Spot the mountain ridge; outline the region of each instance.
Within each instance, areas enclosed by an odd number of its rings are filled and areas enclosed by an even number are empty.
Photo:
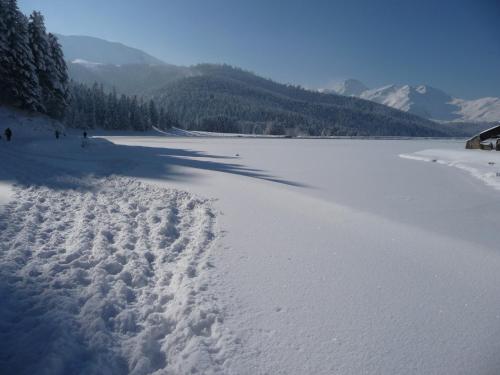
[[[320,90],[325,92],[356,97],[376,102],[385,105],[429,119],[437,121],[450,122],[493,122],[500,121],[500,98],[488,97],[470,100],[463,99],[454,97],[439,89],[428,85],[399,85],[393,84],[371,89],[368,88],[364,91],[356,90],[352,87],[366,87],[362,82],[353,79],[349,79],[329,90]]]
[[[131,47],[121,43],[109,41],[95,37],[80,35],[70,35],[56,34],[61,45],[64,51],[66,60],[71,62],[79,59],[91,63],[118,65],[133,64],[161,65],[166,63],[165,62],[139,49]]]

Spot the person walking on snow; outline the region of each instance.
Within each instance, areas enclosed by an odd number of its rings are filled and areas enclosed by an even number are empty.
[[[82,142],[81,143],[81,147],[84,148],[88,145],[88,141],[87,137],[88,135],[86,131],[84,131],[83,134]]]
[[[7,141],[10,141],[12,136],[12,132],[10,128],[7,128],[4,132],[5,138],[6,136]]]

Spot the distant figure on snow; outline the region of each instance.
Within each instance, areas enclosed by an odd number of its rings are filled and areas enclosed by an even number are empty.
[[[84,148],[87,146],[88,146],[87,132],[85,130],[83,133],[82,143],[81,141],[81,147]]]
[[[10,128],[7,128],[4,132],[5,138],[6,136],[7,141],[10,141],[12,136],[12,132]]]
[[[60,134],[58,130],[55,130],[55,138],[58,139],[59,139]]]

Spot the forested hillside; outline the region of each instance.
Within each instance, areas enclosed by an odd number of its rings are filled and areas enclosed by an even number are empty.
[[[371,102],[355,98],[320,93],[289,85],[283,85],[242,70],[225,65],[216,65],[204,64],[192,68],[195,74],[191,77],[176,80],[149,95],[169,111],[175,114],[180,123],[190,129],[221,131],[300,135],[375,135],[426,136],[444,136],[455,132],[451,129],[413,115]]]
[[[377,103],[357,98],[318,92],[291,85],[281,84],[244,70],[226,65],[204,64],[188,67],[181,67],[167,64],[161,65],[132,64],[119,66],[98,64],[69,63],[69,71],[73,79],[91,86],[96,81],[108,92],[115,90],[120,94],[135,95],[154,101],[170,118],[166,123],[175,124],[187,129],[221,132],[284,135],[302,135],[325,136],[331,135],[418,136],[466,136],[478,131],[478,126],[452,126],[438,123]]]
[[[376,135],[431,136],[465,135],[461,129],[446,126],[372,102],[338,95],[324,94],[294,86],[282,84],[258,76],[250,72],[226,65],[204,64],[188,67],[180,67],[172,65],[146,65],[134,64],[118,66],[114,65],[71,63],[69,67],[72,78],[88,85],[98,81],[108,93],[115,89],[119,94],[138,95],[154,101],[182,127],[195,130],[265,134],[310,135]]]

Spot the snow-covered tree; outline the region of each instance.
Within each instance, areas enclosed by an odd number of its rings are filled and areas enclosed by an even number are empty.
[[[96,127],[113,130],[130,130],[145,131],[155,126],[165,129],[177,124],[171,114],[162,107],[158,110],[156,104],[149,101],[145,102],[143,99],[136,96],[132,97],[121,95],[119,99],[115,90],[110,93],[105,93],[102,85],[95,84],[90,88],[82,84],[71,83],[70,88],[69,103],[64,120],[69,127],[82,128],[87,128],[91,129]]]
[[[19,11],[16,0],[2,0],[3,18],[5,24],[7,45],[7,55],[2,59],[6,62],[5,69],[8,75],[5,82],[8,90],[6,94],[11,104],[31,110],[39,111],[43,109],[41,101],[39,81],[30,44],[27,18]]]
[[[149,105],[149,117],[151,125],[152,126],[157,127],[159,123],[159,114],[154,101],[152,100],[150,100]]]
[[[51,100],[47,105],[47,111],[50,116],[57,118],[63,118],[65,110],[67,106],[68,88],[68,76],[67,67],[61,47],[55,35],[48,33],[48,44],[52,65],[51,70]]]
[[[55,82],[55,69],[49,49],[48,38],[44,23],[44,19],[40,12],[34,11],[29,18],[28,30],[29,32],[29,43],[33,56],[35,69],[38,77],[43,108],[43,112],[47,112],[47,104],[53,101],[52,97],[52,87]]]
[[[43,16],[38,12],[33,12],[29,19],[19,11],[16,0],[0,0],[0,102],[26,109],[46,113],[54,117],[63,118],[68,90],[68,74],[62,51],[56,37],[46,33]]]
[[[0,102],[7,102],[8,96],[11,92],[11,88],[9,86],[9,58],[10,56],[8,40],[8,31],[6,19],[7,17],[7,2],[4,0],[0,0]]]

